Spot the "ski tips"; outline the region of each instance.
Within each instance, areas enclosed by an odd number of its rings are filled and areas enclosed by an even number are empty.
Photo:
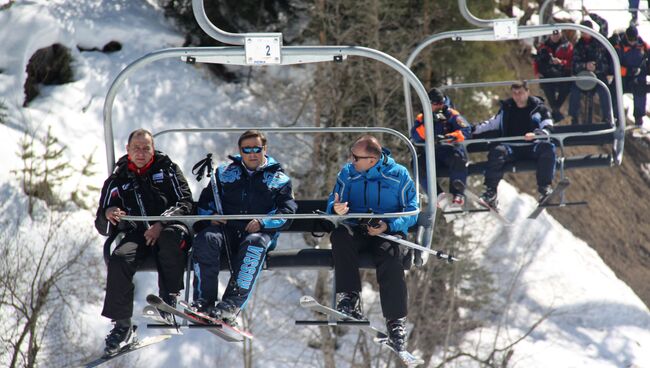
[[[149,294],[148,296],[147,294],[146,301],[149,303],[158,304],[164,301],[158,296],[153,294]]]

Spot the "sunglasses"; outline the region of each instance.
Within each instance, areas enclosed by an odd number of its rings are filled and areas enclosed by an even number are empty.
[[[263,149],[263,147],[259,146],[254,146],[252,147],[240,147],[242,153],[246,154],[257,153],[261,153]]]
[[[357,162],[363,159],[376,159],[376,157],[372,156],[358,156],[351,152],[351,154],[350,152],[353,161],[356,162]]]

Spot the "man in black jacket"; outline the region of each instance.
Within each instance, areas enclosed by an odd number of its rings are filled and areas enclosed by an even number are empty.
[[[215,172],[217,189],[210,184],[201,193],[198,205],[198,215],[209,215],[218,214],[220,207],[223,214],[258,214],[259,218],[248,220],[222,221],[213,221],[196,235],[194,240],[193,265],[195,273],[193,302],[192,308],[197,311],[209,314],[228,323],[233,323],[240,310],[244,308],[264,263],[267,250],[272,250],[275,246],[280,230],[287,228],[290,224],[289,220],[263,218],[268,214],[294,214],[298,208],[293,198],[291,181],[277,161],[266,155],[267,141],[263,133],[256,130],[250,130],[243,133],[238,140],[239,155],[230,156],[232,163],[221,165]],[[220,269],[222,251],[227,258],[231,271],[231,278],[220,302],[215,306],[218,293],[218,276]]]
[[[580,38],[574,47],[573,62],[573,71],[575,75],[582,73],[589,72],[593,73],[597,78],[607,85],[608,84],[607,75],[612,74],[611,67],[611,58],[604,45],[590,35],[585,32],[581,34]],[[569,113],[572,118],[572,124],[580,124],[580,114],[581,104],[580,100],[584,93],[576,82],[572,87],[569,99]],[[598,95],[601,108],[602,122],[609,122],[611,113],[611,102],[609,98],[605,87],[596,84],[592,92],[589,93],[588,98],[593,98],[593,93],[597,93]],[[592,21],[586,20],[580,23],[586,27],[594,29]],[[590,13],[591,18],[603,20],[594,14]],[[601,31],[605,28],[601,22]]]
[[[517,142],[499,143],[491,147],[488,154],[488,160],[484,183],[486,186],[486,190],[481,197],[490,207],[497,208],[497,187],[504,174],[503,168],[506,162],[522,159],[534,159],[537,163],[537,171],[536,178],[541,201],[553,191],[551,185],[554,174],[556,153],[554,144],[547,140],[540,140],[540,136],[549,135],[553,124],[551,115],[541,98],[530,96],[528,88],[525,82],[519,82],[511,85],[512,98],[502,101],[501,109],[494,117],[475,126],[473,134],[478,135],[488,131],[498,131],[500,137],[513,137],[522,136],[524,140]]]
[[[116,354],[124,346],[133,341],[135,334],[131,321],[133,309],[134,285],[132,280],[139,264],[149,257],[155,257],[158,270],[159,295],[169,304],[175,305],[177,295],[184,287],[182,278],[186,262],[187,248],[186,238],[188,233],[186,227],[178,223],[148,222],[133,222],[121,221],[122,216],[189,215],[192,210],[192,194],[180,168],[161,152],[154,150],[153,135],[148,131],[140,128],[131,133],[126,146],[127,154],[119,159],[114,171],[104,183],[96,216],[95,225],[100,234],[112,236],[119,232],[126,233],[113,252],[108,263],[106,293],[102,315],[113,320],[116,324],[106,339],[105,355]]]

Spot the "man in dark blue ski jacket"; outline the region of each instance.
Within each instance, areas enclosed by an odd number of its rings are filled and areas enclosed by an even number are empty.
[[[336,283],[336,291],[339,301],[336,309],[357,319],[363,319],[359,297],[361,286],[359,271],[359,251],[371,252],[375,265],[383,315],[386,318],[390,344],[398,351],[404,350],[406,337],[405,328],[407,309],[407,291],[402,260],[403,256],[398,245],[375,235],[385,233],[405,237],[409,227],[417,222],[417,214],[403,217],[375,219],[370,221],[350,220],[344,225],[338,227],[331,233],[331,237]],[[351,160],[339,172],[335,186],[329,197],[327,212],[342,215],[350,213],[393,213],[414,211],[419,208],[415,186],[406,168],[396,163],[390,156],[390,152],[379,144],[376,138],[369,136],[361,136],[352,146],[350,150]]]
[[[530,96],[528,88],[525,82],[518,82],[511,85],[512,97],[502,102],[500,111],[492,118],[479,124],[474,127],[474,134],[478,135],[490,131],[497,131],[501,137],[523,137],[522,141],[499,143],[491,146],[488,155],[488,160],[484,182],[486,190],[481,197],[490,207],[497,208],[497,187],[504,174],[504,166],[506,162],[524,159],[536,160],[537,166],[536,178],[541,201],[553,191],[551,185],[554,174],[556,154],[554,144],[548,139],[540,139],[540,137],[548,136],[551,132],[553,125],[551,114],[540,97]]]
[[[267,141],[263,133],[256,130],[249,130],[241,135],[238,141],[239,155],[229,157],[233,162],[218,167],[216,175],[217,191],[224,215],[239,214],[260,214],[260,218],[251,220],[213,221],[196,235],[194,242],[193,263],[195,274],[195,287],[192,307],[197,311],[207,313],[216,318],[229,322],[233,322],[240,310],[244,308],[263,265],[267,251],[274,248],[280,230],[287,228],[291,222],[285,219],[267,219],[263,215],[276,214],[293,214],[298,209],[293,197],[291,181],[277,161],[266,155]],[[198,204],[198,215],[218,214],[213,189],[211,184],[202,191]],[[220,302],[215,306],[218,293],[218,277],[222,252],[228,259],[231,270],[231,278]]]
[[[624,92],[633,94],[634,107],[633,112],[636,126],[642,126],[643,122],[643,118],[646,114],[647,77],[648,73],[648,46],[639,35],[636,27],[630,26],[620,38],[619,42],[615,45],[619,58],[621,66],[621,72]]]

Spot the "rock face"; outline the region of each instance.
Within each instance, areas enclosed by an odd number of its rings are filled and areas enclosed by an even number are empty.
[[[586,241],[592,248],[596,250],[617,276],[628,284],[646,304],[650,306],[650,232],[650,146],[645,138],[634,138],[626,134],[624,158],[622,165],[603,169],[587,169],[567,171],[571,184],[567,192],[567,201],[585,200],[589,202],[588,206],[567,207],[559,209],[547,209],[551,215],[578,237]],[[505,178],[523,191],[535,196],[535,177],[530,174],[510,175]]]
[[[70,51],[67,47],[57,43],[47,47],[37,50],[31,57],[26,69],[27,77],[24,86],[25,99],[23,105],[25,108],[39,93],[39,84],[50,85],[64,84],[72,81],[73,75],[73,71],[71,66],[72,58]]]

